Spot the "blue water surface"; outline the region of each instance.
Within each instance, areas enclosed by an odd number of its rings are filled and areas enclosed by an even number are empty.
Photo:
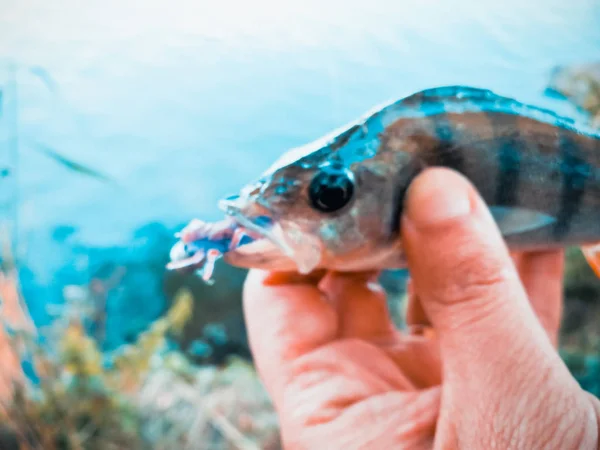
[[[441,84],[467,84],[487,88],[570,115],[576,114],[571,105],[542,96],[550,70],[556,65],[600,60],[600,2],[596,0],[392,0],[213,1],[199,0],[90,0],[82,1],[3,0],[0,6],[0,61],[17,63],[19,162],[19,251],[37,283],[28,300],[34,303],[57,281],[57,271],[75,256],[56,243],[56,229],[75,231],[79,244],[97,248],[108,247],[135,248],[132,231],[152,221],[174,226],[195,217],[215,219],[221,216],[215,202],[254,178],[287,148],[303,144],[357,117],[374,105]],[[115,178],[117,187],[71,173],[31,147],[42,143]],[[9,160],[10,138],[16,132],[13,109],[6,107],[0,119],[4,161]],[[56,85],[49,85],[26,68],[39,65],[51,75]],[[0,83],[10,95],[11,72],[1,65]]]

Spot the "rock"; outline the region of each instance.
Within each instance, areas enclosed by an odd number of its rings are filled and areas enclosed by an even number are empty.
[[[168,303],[172,302],[177,291],[183,287],[189,289],[194,297],[195,301],[193,314],[182,334],[177,340],[184,350],[188,349],[196,341],[202,341],[210,347],[211,351],[204,355],[188,354],[196,363],[223,364],[228,356],[234,354],[249,359],[251,358],[248,345],[242,307],[242,290],[247,271],[229,265],[220,261],[216,264],[215,275],[216,281],[214,285],[208,285],[195,275],[170,272],[166,275],[164,287]]]
[[[13,429],[8,426],[4,424],[0,424],[0,450],[20,450],[21,448],[18,437],[16,433]]]

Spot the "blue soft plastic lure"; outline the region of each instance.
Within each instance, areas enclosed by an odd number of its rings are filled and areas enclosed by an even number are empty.
[[[180,239],[172,249],[170,254],[171,262],[167,265],[167,269],[193,271],[207,283],[212,285],[215,264],[225,253],[252,240],[235,222],[228,220],[215,223],[209,223],[194,219],[185,229],[175,235]]]

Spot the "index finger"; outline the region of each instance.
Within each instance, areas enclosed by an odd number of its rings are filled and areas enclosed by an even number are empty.
[[[550,250],[521,253],[512,256],[513,257],[533,310],[555,346],[558,344],[558,336],[561,323],[563,302],[564,253],[562,250]]]
[[[248,275],[244,287],[243,299],[244,303],[244,314],[248,332],[249,342],[257,369],[271,395],[275,396],[282,391],[281,385],[286,382],[286,375],[293,360],[332,341],[336,338],[338,330],[338,319],[336,313],[317,286],[324,273],[313,274],[306,276],[295,274],[272,273],[259,270],[251,270]]]

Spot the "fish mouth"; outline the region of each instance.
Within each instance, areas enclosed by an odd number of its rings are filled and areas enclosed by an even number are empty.
[[[211,285],[214,281],[212,277],[216,261],[221,258],[233,266],[250,269],[254,268],[270,270],[294,270],[297,265],[297,251],[286,241],[284,231],[268,209],[238,196],[234,196],[222,200],[217,204],[227,217],[219,222],[206,222],[195,219],[176,235],[180,240],[171,248],[170,261],[167,265],[167,269],[185,272],[195,272]]]
[[[308,273],[316,268],[321,262],[323,248],[318,236],[303,229],[302,225],[288,220],[280,220],[272,213],[268,207],[253,201],[248,201],[248,197],[233,196],[219,202],[219,207],[234,221],[238,224],[243,233],[251,238],[249,242],[239,245],[232,245],[230,251],[223,255],[225,260],[231,264],[243,267],[285,271],[296,270],[304,274]]]
[[[245,243],[239,238],[232,240],[229,250],[234,252],[240,250],[246,254],[255,253],[251,250],[273,253],[274,248],[268,249],[270,243],[276,247],[283,255],[289,258],[293,258],[294,254],[293,250],[287,243],[283,237],[283,232],[274,219],[272,213],[267,209],[261,206],[255,205],[251,208],[243,204],[240,196],[232,196],[222,200],[218,204],[219,208],[230,218],[238,224],[238,228],[236,232],[248,238]],[[250,213],[246,212],[249,209],[255,209]]]

